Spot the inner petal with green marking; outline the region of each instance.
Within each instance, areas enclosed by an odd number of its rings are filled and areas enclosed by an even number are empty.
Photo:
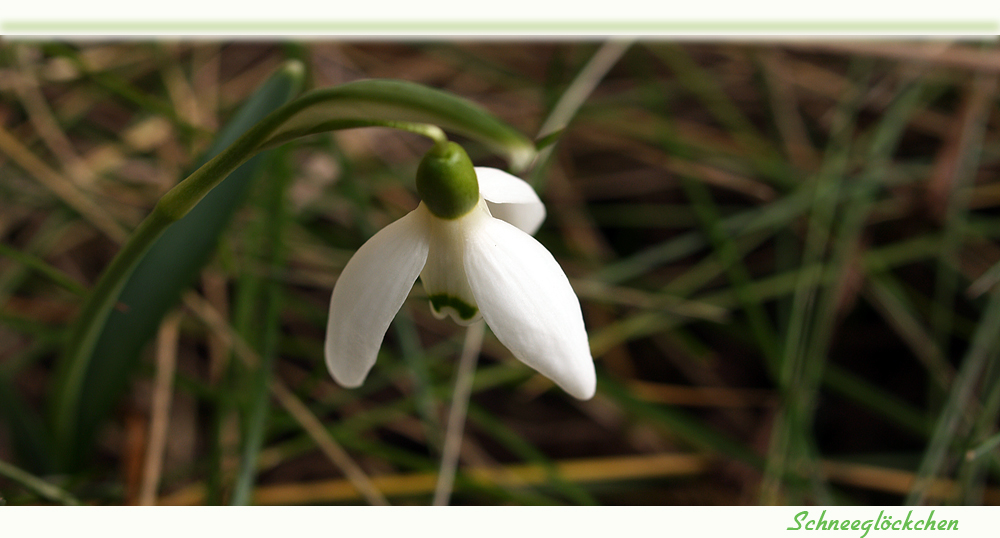
[[[479,203],[465,215],[455,219],[441,219],[427,211],[428,230],[430,237],[428,243],[429,247],[426,264],[419,276],[429,299],[432,313],[439,319],[449,316],[459,325],[468,325],[482,318],[479,308],[468,281],[465,268],[464,252],[468,234],[473,233],[482,221],[491,217],[484,201],[480,198]]]
[[[463,322],[470,322],[478,318],[479,311],[477,306],[469,304],[464,301],[460,298],[443,294],[437,294],[429,297],[433,313],[440,319],[447,315],[451,315],[453,319]]]

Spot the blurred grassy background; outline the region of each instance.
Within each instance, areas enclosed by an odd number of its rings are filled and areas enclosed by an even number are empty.
[[[590,42],[403,43],[4,42],[0,46],[0,496],[8,504],[366,503],[427,504],[432,497],[463,329],[432,317],[418,285],[390,328],[377,363],[363,389],[343,390],[332,382],[322,361],[323,330],[331,288],[350,255],[377,230],[415,207],[414,169],[428,142],[383,128],[346,131],[298,140],[271,153],[192,287],[126,369],[96,373],[88,382],[111,410],[85,426],[93,441],[54,448],[52,402],[68,328],[88,291],[123,241],[163,193],[190,171],[245,100],[290,57],[307,65],[307,90],[364,78],[400,78],[440,88],[478,103],[533,138],[563,101],[584,100],[547,160],[529,174],[550,212],[537,237],[562,263],[582,301],[600,381],[596,399],[579,403],[517,361],[488,333],[483,343],[452,502],[458,504],[791,504],[1000,503],[1000,344],[1000,99],[1000,51],[994,43],[950,42],[693,43],[637,42],[627,47]],[[468,145],[476,164],[504,166],[482,147]]]

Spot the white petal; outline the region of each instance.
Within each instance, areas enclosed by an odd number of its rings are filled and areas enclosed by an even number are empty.
[[[361,247],[349,261],[340,276],[332,293],[325,344],[326,362],[331,374],[338,383],[349,388],[360,386],[375,362],[379,348],[390,323],[403,303],[425,263],[428,251],[427,228],[427,209],[419,208],[381,230]]]
[[[468,237],[465,264],[467,276],[483,317],[499,340],[520,360],[552,380],[577,399],[590,399],[596,390],[596,375],[579,302],[564,272],[549,252],[533,238],[515,227],[495,219],[485,219]]]
[[[544,205],[532,187],[524,180],[498,169],[482,167],[476,167],[475,171],[477,175],[481,195],[487,201],[490,211],[494,217],[510,223],[532,236],[538,229],[545,218],[546,214]]]

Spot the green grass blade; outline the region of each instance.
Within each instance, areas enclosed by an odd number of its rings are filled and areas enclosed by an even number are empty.
[[[984,441],[978,446],[968,452],[966,456],[968,460],[976,460],[986,455],[1000,446],[1000,432],[990,437]]]
[[[537,464],[546,470],[548,484],[553,490],[563,495],[577,505],[598,505],[597,501],[582,487],[566,480],[559,474],[556,464],[540,450],[494,417],[486,410],[470,402],[468,413],[469,422],[474,424],[521,458],[522,461]]]
[[[778,423],[772,433],[765,478],[761,488],[762,496],[769,505],[775,503],[782,494],[779,482],[793,469],[801,470],[818,502],[829,505],[829,492],[820,478],[816,451],[811,437],[813,412],[818,382],[826,358],[825,349],[821,356],[812,355],[817,329],[823,325],[822,312],[816,305],[818,290],[808,278],[803,277],[796,285],[778,372],[778,384],[782,391],[783,401]],[[833,236],[833,227],[853,138],[865,88],[872,70],[870,64],[858,62],[852,68],[853,85],[849,87],[838,104],[821,169],[805,188],[812,198],[803,250],[801,266],[809,267],[823,262]]]
[[[1000,417],[1000,354],[995,351],[990,355],[989,362],[984,371],[982,382],[984,396],[982,397],[978,415],[975,419],[968,445],[975,447],[967,451],[959,469],[958,477],[963,490],[963,499],[966,505],[984,504],[983,496],[987,475],[990,470],[990,464],[998,462],[1000,454],[994,453],[992,458],[982,458],[981,456],[991,446],[995,448],[1000,435],[995,435],[992,440],[987,436],[997,431],[997,424]],[[994,476],[998,476],[1000,467],[993,465]]]
[[[286,259],[283,241],[289,218],[286,206],[287,198],[287,188],[293,173],[286,165],[288,152],[278,150],[281,158],[277,158],[269,176],[273,178],[267,184],[259,204],[263,213],[255,239],[260,243],[261,259],[269,271],[259,286],[252,286],[261,290],[257,297],[250,296],[248,302],[252,304],[255,315],[250,315],[238,325],[238,330],[244,338],[255,346],[261,359],[244,377],[243,387],[249,387],[250,399],[244,414],[244,430],[239,467],[230,505],[249,505],[256,476],[257,461],[265,440],[270,410],[270,391],[272,374],[280,337],[280,316],[284,293],[276,277],[284,271]]]
[[[983,74],[976,78],[968,98],[967,109],[962,118],[962,129],[959,139],[959,154],[950,175],[944,219],[944,240],[941,245],[934,296],[935,301],[931,314],[931,323],[938,346],[947,351],[947,344],[953,330],[956,297],[960,281],[960,275],[953,263],[958,251],[962,236],[966,234],[971,191],[968,187],[973,186],[979,166],[984,140],[987,133],[989,109],[994,105],[998,82],[997,77]]]
[[[681,184],[698,216],[705,231],[714,248],[716,257],[726,268],[726,272],[735,294],[746,317],[752,333],[761,353],[772,372],[777,369],[780,353],[774,327],[762,304],[751,295],[749,288],[752,278],[732,237],[721,228],[722,221],[715,203],[709,190],[703,183],[691,178],[681,178]]]
[[[11,480],[19,483],[26,488],[38,495],[51,501],[66,505],[72,505],[77,506],[81,504],[78,499],[66,491],[35,476],[7,462],[0,460],[0,476],[4,476]]]
[[[994,291],[990,295],[969,349],[962,361],[960,369],[949,393],[948,398],[935,426],[934,433],[918,469],[915,481],[905,504],[920,504],[925,498],[934,478],[938,476],[947,463],[950,449],[958,429],[967,416],[967,411],[988,360],[997,353],[997,346],[1000,341],[1000,291]]]
[[[928,371],[931,381],[945,389],[949,386],[954,376],[954,370],[948,363],[946,357],[921,322],[919,314],[898,283],[888,271],[874,270],[869,273],[864,292],[868,300],[881,314],[886,321],[907,344],[913,353]]]
[[[861,405],[891,421],[896,425],[922,437],[929,437],[931,428],[925,412],[916,408],[904,400],[886,391],[877,385],[869,382],[862,377],[855,375],[834,364],[828,364],[825,370],[823,379],[825,387]]]
[[[771,159],[777,154],[767,139],[761,136],[754,124],[750,121],[719,84],[715,76],[699,66],[683,47],[676,44],[650,44],[647,48],[676,74],[680,83],[697,99],[701,102],[702,106],[742,144],[751,149],[764,153]]]
[[[13,248],[0,242],[0,256],[6,256],[19,262],[25,266],[38,272],[51,280],[60,286],[77,295],[84,295],[88,292],[85,287],[75,280],[59,270],[36,257]]]
[[[627,388],[606,378],[599,378],[599,392],[618,402],[622,409],[629,413],[652,421],[659,424],[681,439],[699,448],[713,451],[761,470],[765,463],[753,450],[739,442],[711,429],[698,420],[684,412],[667,406],[659,406],[644,402],[634,397]]]

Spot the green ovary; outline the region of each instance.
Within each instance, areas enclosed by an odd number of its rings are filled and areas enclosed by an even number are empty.
[[[478,308],[465,302],[461,299],[447,294],[435,294],[428,297],[434,310],[439,313],[443,314],[445,308],[450,308],[457,314],[460,319],[467,321],[472,319],[478,314]]]
[[[472,163],[467,154],[461,146],[453,142],[435,145],[422,159],[417,169],[416,186],[421,199],[433,215],[442,219],[453,220],[463,216],[476,207],[480,197],[477,177]]]

